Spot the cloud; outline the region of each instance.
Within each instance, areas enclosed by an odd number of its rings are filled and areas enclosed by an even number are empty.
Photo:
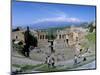
[[[42,22],[81,22],[78,18],[70,17],[60,16],[62,17],[58,17],[48,18],[39,19],[34,22],[34,24]]]
[[[43,18],[38,19],[34,21],[34,24],[44,22],[81,22],[81,20],[77,18],[73,17],[68,17],[68,14],[65,14],[64,12],[58,11],[60,12],[56,13],[56,17]]]
[[[71,22],[82,22],[77,18],[72,17],[70,18],[66,18],[66,21]]]

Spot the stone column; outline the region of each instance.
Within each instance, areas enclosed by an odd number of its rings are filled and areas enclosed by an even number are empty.
[[[59,39],[59,35],[57,33],[57,39]]]

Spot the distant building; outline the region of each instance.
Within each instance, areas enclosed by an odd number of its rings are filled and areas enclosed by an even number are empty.
[[[21,31],[16,31],[12,32],[12,40],[21,41],[25,42],[24,41],[24,36],[25,30],[19,30]],[[40,31],[30,30],[30,33],[38,39],[38,41],[41,40],[47,40],[47,33],[45,32]]]
[[[12,40],[23,41],[24,41],[24,31],[16,31],[12,32]]]
[[[80,39],[84,38],[85,33],[84,35],[85,31],[86,33],[85,29],[81,28],[82,27],[77,27],[71,26],[70,28],[66,28],[62,30],[57,30],[56,34],[54,35],[56,36],[55,41],[59,43],[60,42],[66,42],[66,39],[68,39],[70,45],[71,44],[75,43],[75,42],[80,40]],[[30,33],[36,37],[39,43],[46,42],[44,43],[48,43],[48,32],[39,30],[35,31],[36,30],[30,30]],[[12,32],[12,40],[15,39],[13,40],[23,41],[24,43],[24,34],[25,30],[19,30],[21,31],[16,31]]]
[[[47,36],[47,32],[39,31],[37,33],[38,40],[47,40],[48,39]]]

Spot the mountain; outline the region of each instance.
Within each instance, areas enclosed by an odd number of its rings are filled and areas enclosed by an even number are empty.
[[[81,22],[40,22],[42,23],[38,23],[29,25],[31,27],[29,28],[36,29],[44,29],[57,27],[62,27],[74,25],[76,26],[80,26],[81,24]]]
[[[22,25],[19,27],[23,27],[21,28],[26,29],[27,25],[28,27],[29,25],[30,29],[37,29],[35,30],[40,29],[45,29],[59,27],[70,27],[72,24],[74,26],[87,27],[88,23],[86,22],[67,22],[63,21],[65,22],[57,21],[58,22],[54,21],[44,21],[46,22],[41,22],[34,24]],[[18,26],[14,27],[15,28]]]

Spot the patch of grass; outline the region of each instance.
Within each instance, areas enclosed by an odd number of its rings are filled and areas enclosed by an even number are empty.
[[[95,43],[96,38],[95,34],[97,33],[94,32],[92,33],[88,33],[88,35],[86,35],[86,37],[88,40],[89,41]]]
[[[44,64],[39,64],[37,65],[25,65],[21,67],[21,70],[24,71],[33,69],[42,65]]]
[[[16,64],[12,64],[12,66],[20,68],[18,67],[21,67],[21,65]]]
[[[42,65],[44,64],[32,65],[22,65],[16,64],[12,64],[12,66],[19,68],[21,68],[22,71],[25,71],[33,69]]]
[[[36,70],[40,71],[51,72],[63,71],[65,69],[60,69],[57,67],[53,67],[55,68],[51,67],[49,69],[47,64],[44,64],[44,66]]]

